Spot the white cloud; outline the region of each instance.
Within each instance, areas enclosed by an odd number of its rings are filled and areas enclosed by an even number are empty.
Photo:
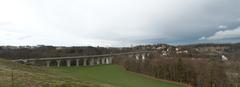
[[[16,40],[18,40],[26,38],[27,35],[28,37],[28,35],[21,33],[14,32],[4,31],[0,31],[0,40],[3,41]]]
[[[75,37],[62,32],[44,34],[47,36],[51,36],[49,37],[44,37],[41,35],[35,35],[33,36],[22,33],[6,31],[0,31],[0,45],[42,45],[40,44],[48,45],[65,46],[101,46],[110,47],[117,46],[115,47],[123,46],[127,46],[139,44],[140,43],[135,43],[127,41],[120,41],[104,40],[89,38],[79,37]],[[60,35],[64,35],[60,37],[62,38],[56,38],[59,37]],[[52,39],[55,38],[57,39]]]
[[[196,7],[192,4],[200,4],[206,1],[201,1],[183,0],[179,1],[173,0],[141,0],[135,1],[137,0],[122,0],[118,1],[108,0],[104,0],[98,1],[100,0],[76,1],[70,1],[66,2],[65,0],[51,1],[47,0],[37,6],[38,10],[40,10],[40,14],[44,15],[43,19],[48,22],[50,22],[52,26],[65,31],[79,36],[80,37],[82,36],[90,38],[99,39],[105,39],[109,40],[124,39],[132,38],[137,39],[150,39],[158,37],[164,37],[168,34],[158,32],[154,32],[150,27],[154,27],[153,23],[157,21],[161,24],[163,24],[174,19],[172,16],[182,13],[181,9],[187,11],[191,8]],[[163,30],[163,28],[159,28],[159,31]],[[42,2],[41,0],[37,2]]]
[[[207,1],[201,1],[183,0],[179,1],[173,0],[142,0],[138,1],[134,0],[122,0],[118,1],[108,0],[89,0],[85,1],[77,0],[24,0],[18,1],[20,0],[0,0],[0,21],[8,21],[12,23],[8,26],[2,27],[0,25],[0,29],[2,29],[17,32],[23,32],[27,34],[34,35],[30,38],[35,38],[21,43],[26,43],[26,44],[39,42],[39,44],[43,43],[56,45],[56,43],[65,43],[65,41],[69,41],[69,43],[76,43],[76,41],[71,38],[77,39],[81,39],[86,41],[86,43],[91,43],[100,44],[96,42],[103,41],[102,43],[116,44],[114,45],[120,44],[119,40],[125,41],[134,40],[156,39],[162,38],[169,37],[163,32],[157,32],[151,27],[155,27],[153,24],[157,22],[162,25],[169,21],[174,20],[173,16],[180,14],[182,14],[182,9],[186,12],[190,9],[201,4]],[[20,35],[15,33],[11,38],[14,39]],[[30,36],[25,36],[20,38],[21,39]],[[158,28],[160,31],[165,28]],[[18,41],[11,41],[17,44]],[[6,40],[10,39],[5,36]],[[86,38],[90,39],[92,40],[86,40]]]
[[[203,36],[204,37],[199,38],[199,40],[205,40],[207,38]]]
[[[3,25],[8,25],[12,23],[10,22],[1,22],[0,20],[0,26]]]
[[[218,28],[220,29],[224,29],[229,28],[225,25],[219,25]]]
[[[127,45],[123,43],[138,44],[137,40],[141,41],[152,40],[164,40],[172,42],[173,40],[186,39],[195,39],[202,36],[208,36],[208,34],[216,31],[216,24],[227,24],[226,20],[230,20],[233,15],[231,14],[237,15],[238,10],[233,8],[238,8],[237,1],[231,0],[226,3],[221,0],[144,0],[73,0],[0,0],[0,31],[11,31],[12,35],[11,38],[6,36],[6,34],[0,37],[0,40],[6,44],[21,45],[34,44],[69,45],[93,45],[112,46]],[[219,28],[226,28],[231,26],[220,25]],[[198,39],[203,41],[207,37],[203,37]],[[20,32],[22,33],[15,33]]]
[[[233,39],[240,38],[240,27],[237,28],[232,30],[228,30],[220,31],[217,32],[213,35],[207,38],[209,40],[218,40],[229,39]]]
[[[240,18],[238,18],[237,21],[240,22]]]

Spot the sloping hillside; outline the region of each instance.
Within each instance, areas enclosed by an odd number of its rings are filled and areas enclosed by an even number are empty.
[[[98,66],[80,67],[66,67],[54,68],[50,69],[56,71],[54,72],[62,73],[59,75],[67,76],[71,76],[81,78],[92,81],[96,81],[105,83],[110,84],[116,87],[186,87],[182,84],[181,84],[170,82],[162,81],[155,79],[143,76],[143,75],[138,74],[127,71],[123,68],[117,65],[98,65]]]
[[[91,81],[82,80],[78,78],[71,77],[58,75],[57,72],[53,72],[50,70],[39,67],[30,66],[13,63],[9,61],[0,59],[0,87],[112,87],[112,86],[105,84],[95,82]]]
[[[47,68],[32,66],[18,64],[5,60],[0,59],[0,87],[184,87],[183,85],[179,84],[166,82],[153,79],[149,78],[133,73],[129,72],[125,70],[119,66],[115,65],[102,65],[98,66],[80,67],[73,67]]]

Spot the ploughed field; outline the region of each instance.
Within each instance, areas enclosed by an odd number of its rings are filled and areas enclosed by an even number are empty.
[[[142,75],[134,73],[127,71],[121,67],[117,65],[97,65],[97,66],[79,67],[66,67],[54,68],[50,68],[55,71],[53,72],[57,72],[60,74],[58,75],[73,77],[79,78],[85,80],[97,82],[104,83],[111,85],[115,87],[184,87],[183,85],[179,84],[162,81],[146,77]]]

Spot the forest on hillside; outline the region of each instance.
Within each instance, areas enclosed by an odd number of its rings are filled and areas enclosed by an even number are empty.
[[[162,56],[157,53],[153,54],[148,58],[144,60],[137,60],[133,58],[129,58],[126,56],[122,56],[116,59],[114,62],[125,67],[126,70],[132,71],[137,73],[141,73],[147,75],[157,78],[162,79],[173,81],[176,81],[182,83],[188,84],[194,87],[239,87],[240,85],[240,61],[224,61],[217,59],[196,58],[180,57],[168,57]]]

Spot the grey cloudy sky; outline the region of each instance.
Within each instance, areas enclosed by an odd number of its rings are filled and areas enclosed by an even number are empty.
[[[68,46],[83,46],[87,45],[98,46],[96,45],[105,46],[130,46],[130,44],[166,43],[173,44],[184,44],[204,42],[240,42],[240,0],[0,0],[0,45],[36,45],[40,44]]]

